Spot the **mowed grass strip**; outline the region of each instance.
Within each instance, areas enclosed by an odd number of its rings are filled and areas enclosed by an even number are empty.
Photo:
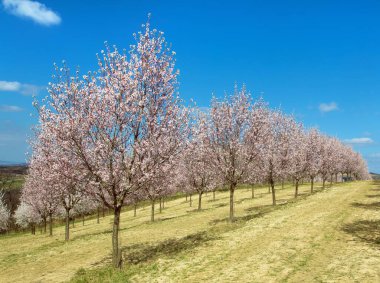
[[[150,206],[138,208],[137,217],[133,217],[133,211],[123,212],[121,220],[121,240],[124,258],[124,267],[120,272],[110,268],[111,232],[112,215],[101,219],[101,223],[97,224],[95,219],[87,221],[84,226],[78,221],[72,231],[72,241],[64,243],[64,227],[55,227],[54,236],[21,234],[0,237],[0,282],[61,282],[71,280],[75,282],[194,282],[200,281],[227,282],[234,280],[241,282],[297,282],[306,278],[312,281],[349,280],[369,281],[379,278],[380,260],[376,244],[363,240],[348,227],[364,219],[378,221],[376,210],[360,207],[354,203],[376,202],[376,198],[367,195],[376,195],[377,186],[369,182],[357,182],[348,184],[339,184],[309,197],[309,185],[301,186],[301,195],[297,201],[293,201],[294,189],[288,184],[284,190],[277,190],[280,205],[275,208],[271,207],[271,197],[266,187],[255,190],[256,198],[251,200],[251,187],[241,187],[236,192],[236,223],[228,224],[228,192],[217,192],[216,201],[212,201],[212,192],[203,197],[203,211],[196,212],[197,197],[193,195],[193,208],[181,198],[167,202],[162,213],[157,213],[156,223],[150,223]],[[358,261],[366,259],[365,270]]]

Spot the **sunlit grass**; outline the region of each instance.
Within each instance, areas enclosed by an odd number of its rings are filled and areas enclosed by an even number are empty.
[[[304,271],[313,269],[314,273],[306,273],[309,279],[316,277],[331,279],[330,275],[325,275],[322,271],[333,258],[322,260],[327,254],[335,256],[334,249],[342,249],[344,241],[353,236],[341,229],[340,225],[365,212],[368,218],[376,220],[374,210],[368,211],[350,204],[365,198],[371,188],[368,181],[339,185],[309,197],[309,185],[301,186],[299,200],[293,201],[294,192],[291,185],[287,184],[284,190],[278,187],[277,194],[280,205],[275,208],[271,207],[271,197],[266,186],[255,190],[256,199],[251,199],[251,187],[241,187],[236,192],[236,223],[228,223],[228,192],[216,192],[216,201],[212,201],[212,193],[203,196],[202,212],[196,212],[197,196],[193,195],[193,207],[182,197],[167,202],[162,213],[157,213],[155,223],[150,223],[150,207],[146,205],[138,209],[136,218],[131,210],[123,212],[121,220],[121,244],[123,248],[124,262],[122,271],[110,268],[111,238],[111,214],[101,219],[101,223],[97,224],[95,219],[87,220],[84,226],[78,221],[71,231],[72,240],[68,243],[64,242],[64,226],[55,227],[53,237],[38,233],[34,236],[27,233],[0,237],[0,282],[58,282],[67,281],[75,275],[73,282],[125,282],[129,280],[136,281],[187,282],[212,281],[219,282],[232,280],[265,282],[297,279]],[[374,257],[371,249],[366,249],[362,256],[371,256],[372,262],[380,266],[379,257]]]

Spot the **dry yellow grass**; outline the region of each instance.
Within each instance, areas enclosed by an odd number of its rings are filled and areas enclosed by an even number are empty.
[[[217,200],[213,202],[211,193],[204,197],[202,212],[196,212],[196,197],[193,198],[193,209],[181,198],[168,202],[162,214],[157,214],[157,222],[149,223],[149,207],[140,208],[135,219],[132,210],[122,213],[121,234],[121,243],[124,248],[125,269],[117,272],[108,268],[111,243],[111,216],[103,217],[100,224],[96,224],[96,220],[87,221],[85,227],[78,222],[72,232],[72,241],[65,243],[63,226],[54,229],[54,236],[21,234],[0,237],[0,282],[60,282],[69,280],[80,269],[72,281],[83,282],[98,281],[121,282],[128,280],[136,282],[229,282],[233,281],[246,282],[380,282],[380,244],[379,229],[380,217],[378,213],[380,198],[378,187],[370,182],[358,182],[337,186],[273,209],[266,187],[256,191],[257,198],[252,201],[250,189],[242,188],[236,192],[236,214],[238,221],[232,225],[226,222],[228,215],[228,192],[217,193]],[[293,199],[293,189],[278,190],[278,199],[285,203]],[[308,194],[309,186],[302,186],[301,193]]]

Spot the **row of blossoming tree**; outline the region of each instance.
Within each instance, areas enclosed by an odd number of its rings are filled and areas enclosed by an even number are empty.
[[[270,108],[262,99],[253,100],[246,88],[238,89],[221,99],[213,98],[209,111],[203,112],[194,107],[185,107],[177,93],[178,85],[177,80],[178,72],[175,68],[175,54],[166,43],[163,33],[151,28],[148,22],[143,31],[134,35],[136,42],[128,52],[107,45],[98,57],[98,69],[83,76],[77,71],[72,74],[67,66],[57,67],[49,88],[49,96],[36,106],[39,112],[39,122],[35,130],[35,136],[31,143],[32,152],[29,171],[23,191],[20,206],[14,216],[21,227],[34,226],[39,223],[49,224],[51,235],[53,218],[60,216],[66,220],[65,240],[69,240],[70,217],[98,211],[103,206],[113,211],[112,255],[114,267],[121,266],[121,256],[119,241],[120,218],[122,207],[127,204],[135,205],[142,200],[149,200],[151,204],[151,220],[154,221],[155,203],[164,197],[179,192],[199,195],[197,207],[200,211],[203,192],[216,190],[222,188],[228,189],[230,196],[230,220],[234,220],[234,193],[239,184],[251,184],[254,198],[254,184],[269,184],[273,202],[276,206],[276,183],[293,180],[296,198],[301,180],[310,179],[312,192],[316,180],[322,181],[324,188],[326,182],[344,178],[359,179],[369,178],[367,167],[361,156],[335,138],[324,135],[315,129],[307,130],[291,116]],[[9,212],[5,211],[4,215],[9,218]]]

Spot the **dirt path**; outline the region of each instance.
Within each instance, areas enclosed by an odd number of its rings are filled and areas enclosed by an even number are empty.
[[[244,227],[223,234],[221,239],[209,243],[194,250],[183,258],[164,259],[158,262],[158,273],[152,274],[139,275],[134,278],[138,281],[211,282],[363,282],[380,282],[380,242],[371,243],[371,239],[365,240],[359,239],[356,226],[369,219],[375,223],[380,219],[379,213],[373,207],[376,200],[380,201],[380,191],[365,183],[355,183],[348,186],[335,188],[325,191],[270,213],[261,218],[249,221]],[[365,238],[370,231],[366,231],[359,228]],[[377,233],[379,234],[380,226],[377,226]]]

